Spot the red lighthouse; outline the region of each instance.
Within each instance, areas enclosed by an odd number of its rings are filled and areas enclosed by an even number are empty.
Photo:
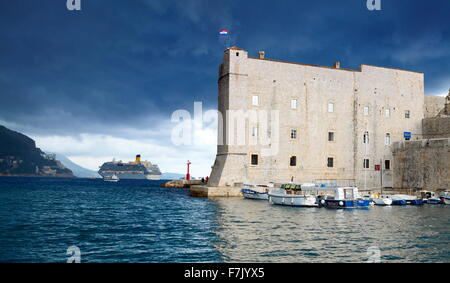
[[[187,164],[187,169],[186,180],[189,181],[190,181],[190,167],[191,163],[188,159]]]

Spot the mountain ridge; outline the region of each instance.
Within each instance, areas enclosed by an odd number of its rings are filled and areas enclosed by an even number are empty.
[[[0,176],[15,176],[38,177],[66,177],[73,178],[74,176],[72,171],[64,166],[60,161],[56,160],[55,156],[46,154],[39,148],[37,148],[34,140],[23,134],[9,129],[1,125],[0,126]]]

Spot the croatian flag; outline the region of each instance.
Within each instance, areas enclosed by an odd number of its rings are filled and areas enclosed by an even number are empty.
[[[227,30],[222,30],[218,33],[221,35],[228,35],[229,33],[229,31]]]

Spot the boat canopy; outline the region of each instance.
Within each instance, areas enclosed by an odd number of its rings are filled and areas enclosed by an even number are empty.
[[[281,187],[282,189],[291,190],[301,190],[301,185],[299,184],[293,184],[289,183],[287,184],[282,184]]]

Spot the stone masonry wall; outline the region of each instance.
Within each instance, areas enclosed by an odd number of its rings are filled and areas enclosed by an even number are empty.
[[[443,117],[441,118],[427,118],[422,121],[423,125],[423,138],[429,139],[438,138],[450,138],[450,117]]]
[[[444,108],[445,98],[446,97],[438,96],[434,96],[429,95],[425,96],[424,112],[425,118],[433,118],[437,116],[440,111]]]
[[[450,138],[425,140],[417,141],[397,142],[393,144],[394,168],[394,188],[399,189],[413,189],[435,191],[442,190],[450,188]]]

